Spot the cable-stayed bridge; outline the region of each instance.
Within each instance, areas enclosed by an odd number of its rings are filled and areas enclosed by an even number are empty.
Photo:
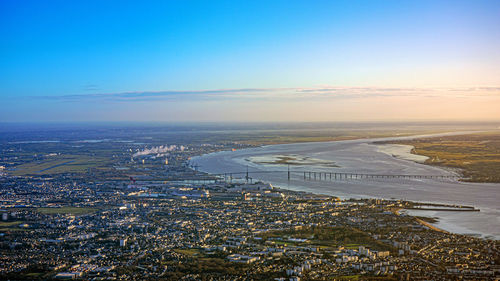
[[[454,175],[407,174],[377,174],[367,173],[345,172],[333,172],[317,171],[297,170],[293,171],[289,169],[287,170],[248,171],[239,171],[215,174],[210,174],[224,181],[231,181],[234,179],[244,179],[247,181],[252,181],[253,176],[260,174],[272,174],[281,175],[289,180],[294,179],[298,179],[318,181],[331,181],[338,180],[361,179],[436,179],[457,179],[461,177]]]

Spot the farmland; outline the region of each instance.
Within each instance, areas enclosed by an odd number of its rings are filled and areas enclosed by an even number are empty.
[[[478,133],[474,134],[451,136],[427,138],[411,140],[397,141],[391,141],[391,143],[406,144],[414,146],[412,153],[429,157],[425,164],[461,169],[464,181],[479,182],[500,182],[500,132],[494,131],[495,132]]]

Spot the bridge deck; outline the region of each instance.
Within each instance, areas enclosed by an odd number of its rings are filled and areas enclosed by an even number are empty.
[[[371,174],[365,173],[343,172],[334,172],[300,171],[289,171],[277,170],[275,171],[255,171],[233,172],[217,174],[213,174],[214,176],[221,177],[228,179],[237,178],[237,176],[244,175],[246,179],[249,179],[251,174],[286,174],[289,180],[291,179],[292,175],[297,175],[301,176],[305,180],[323,180],[346,179],[380,178],[393,179],[426,179],[444,179],[461,178],[456,175],[428,175],[406,174]]]

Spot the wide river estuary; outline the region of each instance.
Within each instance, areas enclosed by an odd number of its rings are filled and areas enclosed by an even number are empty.
[[[410,154],[410,146],[373,144],[373,142],[431,136],[400,137],[323,142],[272,145],[234,151],[223,151],[192,158],[201,171],[216,174],[243,172],[248,168],[250,177],[267,182],[281,188],[337,196],[343,198],[380,198],[389,199],[393,198],[414,201],[440,203],[448,203],[472,206],[479,208],[481,212],[436,211],[410,211],[411,215],[436,217],[439,221],[433,225],[442,229],[456,233],[480,236],[492,239],[500,239],[500,184],[471,183],[461,182],[451,178],[437,179],[409,178],[346,178],[329,180],[329,176],[323,180],[304,179],[302,171],[386,175],[457,175],[454,171],[428,165],[420,164],[425,158]],[[264,171],[284,171],[281,173],[260,173]],[[289,181],[287,177],[288,166],[292,172]]]

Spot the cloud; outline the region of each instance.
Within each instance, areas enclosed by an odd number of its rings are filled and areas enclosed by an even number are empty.
[[[491,96],[500,97],[500,87],[479,87],[457,88],[410,88],[370,87],[345,87],[323,86],[312,88],[249,88],[227,89],[204,90],[188,91],[139,91],[108,93],[78,94],[59,95],[49,96],[38,96],[33,98],[40,99],[71,102],[94,101],[123,102],[151,101],[172,100],[209,100],[232,99],[261,100],[289,100],[312,99],[353,99],[381,97],[423,97],[427,98],[438,97],[460,98],[477,97],[486,97]]]
[[[95,84],[91,84],[89,83],[87,84],[86,84],[82,87],[83,91],[96,91],[100,90],[99,86]]]
[[[242,89],[228,89],[210,90],[188,91],[133,91],[129,92],[107,93],[85,94],[71,94],[65,95],[43,96],[38,96],[33,98],[53,100],[71,101],[100,100],[125,101],[151,100],[186,97],[197,97],[201,98],[206,97],[224,97],[249,96],[261,93],[268,93],[277,91],[279,89],[267,88],[244,88]]]

